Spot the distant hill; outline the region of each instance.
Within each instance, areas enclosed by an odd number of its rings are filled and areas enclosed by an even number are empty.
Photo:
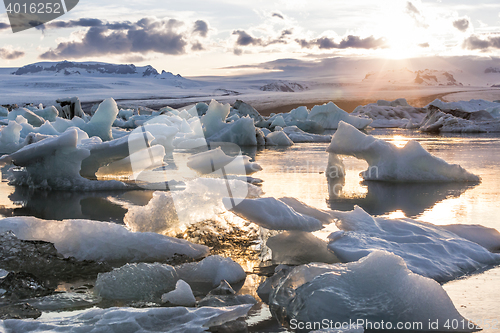
[[[367,73],[362,82],[373,82],[379,84],[411,85],[442,86],[460,86],[464,85],[456,80],[451,72],[442,70],[434,70],[426,69],[424,70],[412,71],[406,68],[398,70],[391,70],[380,72]]]
[[[27,65],[19,68],[10,74],[24,77],[32,75],[39,76],[62,76],[69,77],[74,76],[97,77],[112,77],[151,78],[165,80],[166,84],[182,88],[195,87],[200,84],[195,81],[183,78],[180,74],[175,75],[169,72],[163,70],[161,74],[154,68],[150,65],[139,67],[132,64],[115,64],[95,62],[79,62],[64,61],[60,62],[41,62]]]
[[[303,91],[308,89],[308,86],[302,83],[292,82],[279,81],[275,81],[260,87],[258,88],[262,91],[271,91],[292,92],[296,92]]]

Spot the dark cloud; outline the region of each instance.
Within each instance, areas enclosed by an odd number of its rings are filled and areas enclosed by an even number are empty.
[[[145,18],[138,21],[130,26],[124,23],[125,28],[117,30],[111,28],[106,25],[90,27],[83,37],[81,41],[75,41],[59,43],[55,49],[52,49],[40,55],[40,59],[48,59],[52,60],[61,59],[74,59],[92,56],[98,56],[116,54],[156,52],[166,54],[176,55],[185,53],[185,48],[188,43],[185,34],[177,30],[182,26],[182,22],[173,19],[167,20],[158,20],[149,18]]]
[[[453,26],[459,30],[459,31],[464,32],[468,29],[469,25],[469,20],[466,18],[461,18],[463,19],[459,19],[453,22]]]
[[[263,39],[253,37],[244,31],[242,30],[236,30],[231,34],[236,35],[238,35],[237,42],[236,40],[236,45],[240,46],[257,45],[262,45],[264,44],[262,40]]]
[[[23,57],[25,54],[25,52],[21,51],[11,50],[4,48],[0,48],[0,59],[9,60],[14,60]]]
[[[430,47],[429,43],[425,42],[427,43],[424,43],[418,44],[419,47],[426,48]]]
[[[467,49],[474,50],[478,49],[481,50],[485,50],[489,48],[495,48],[500,49],[500,36],[487,36],[486,39],[481,39],[477,36],[473,35],[464,40],[462,47]]]
[[[109,22],[103,21],[99,19],[89,18],[81,18],[83,19],[64,21],[52,21],[48,23],[37,26],[36,29],[41,30],[63,28],[86,27],[105,27],[111,30],[120,30],[133,28],[134,24],[128,21],[118,22]]]
[[[206,37],[209,29],[208,26],[208,25],[205,21],[201,20],[197,20],[194,24],[194,26],[193,33],[196,34],[200,35],[202,37]]]
[[[202,44],[200,42],[196,41],[197,42],[193,42],[191,48],[192,51],[200,51],[204,50],[204,48]]]
[[[283,15],[282,15],[278,13],[274,13],[273,12],[272,17],[277,17],[281,19],[284,19]]]
[[[429,26],[425,21],[425,19],[421,12],[418,9],[412,2],[408,1],[406,7],[406,13],[411,17],[414,19],[415,23],[418,27],[428,28]]]
[[[331,38],[323,37],[309,41],[302,39],[297,39],[296,42],[303,48],[310,48],[317,45],[320,49],[337,49],[356,48],[371,49],[382,48],[386,47],[386,42],[384,38],[377,39],[372,36],[366,38],[362,38],[358,36],[349,35],[337,43]]]
[[[234,54],[239,56],[240,55],[243,53],[242,49],[236,48],[234,48],[233,52]]]

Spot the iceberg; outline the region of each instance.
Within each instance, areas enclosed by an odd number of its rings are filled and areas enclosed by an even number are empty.
[[[334,323],[354,322],[368,330],[373,329],[421,331],[429,331],[429,323],[436,323],[432,330],[447,331],[446,322],[467,320],[459,314],[448,295],[440,284],[428,278],[412,273],[406,266],[402,258],[384,251],[376,251],[358,261],[346,264],[329,265],[325,264],[312,264],[297,267],[280,280],[270,297],[270,303],[282,310],[283,316],[286,315],[290,321],[308,323],[321,322],[325,319]],[[456,331],[475,331],[467,327]],[[400,322],[407,326],[397,327]]]
[[[444,102],[439,99],[435,99],[435,100],[427,105],[426,108],[433,106],[442,110],[458,110],[468,112],[473,112],[482,110],[486,110],[488,108],[495,108],[500,106],[499,103],[493,102],[488,101],[480,99],[472,99],[469,101],[447,102]]]
[[[167,303],[172,305],[181,306],[191,307],[196,305],[196,300],[189,284],[184,281],[179,279],[176,284],[175,290],[169,292],[162,295],[161,300],[163,303]]]
[[[409,123],[414,124],[420,124],[428,112],[426,108],[418,108],[408,105],[405,99],[398,99],[391,102],[381,100],[376,103],[368,104],[364,106],[359,106],[355,108],[351,115],[373,119],[373,122],[369,125],[373,127],[389,128],[396,127],[403,127],[407,128]]]
[[[58,251],[66,257],[72,256],[79,260],[87,260],[113,262],[165,261],[178,254],[199,260],[209,254],[206,246],[194,244],[184,240],[169,237],[154,233],[136,233],[129,230],[124,226],[113,223],[85,220],[69,220],[59,221],[43,220],[32,217],[12,217],[1,220],[0,232],[13,231],[19,239],[28,240],[41,240],[53,243]]]
[[[235,157],[231,157],[225,154],[219,146],[218,148],[199,153],[188,157],[187,166],[192,169],[202,174],[209,174],[224,167],[225,174],[249,175],[258,171],[262,170],[261,166],[255,162],[250,162],[250,157],[241,155]]]
[[[364,180],[371,180],[401,182],[476,182],[481,181],[479,177],[470,173],[460,166],[449,164],[443,160],[430,154],[416,141],[411,140],[402,148],[398,148],[392,144],[365,134],[359,131],[355,127],[344,122],[340,122],[339,127],[327,149],[330,154],[339,155],[349,155],[364,160],[369,164],[369,168],[362,173]]]
[[[112,134],[111,128],[115,119],[118,114],[118,108],[116,103],[114,99],[110,98],[103,101],[99,106],[97,110],[93,115],[89,122],[82,126],[81,129],[85,131],[90,136],[88,137],[96,136],[100,137],[103,141],[108,141],[113,139]]]
[[[223,202],[227,209],[239,216],[267,229],[276,230],[291,230],[316,231],[323,228],[323,222],[316,218],[297,211],[286,203],[274,198],[268,197],[257,199],[243,199],[236,205],[231,205],[230,198],[224,198]]]
[[[300,129],[296,126],[288,126],[283,128],[283,132],[295,143],[302,143],[325,142],[330,142],[332,137],[331,135],[323,135],[307,133]]]
[[[341,231],[332,233],[329,237],[331,241],[328,246],[342,262],[356,261],[377,250],[383,250],[391,252],[404,259],[408,268],[415,273],[431,278],[439,282],[445,282],[500,262],[500,254],[492,253],[482,246],[463,238],[444,228],[410,219],[390,219],[373,217],[357,206],[350,212],[332,211],[332,215],[338,218],[336,225]]]
[[[434,106],[430,106],[428,113],[420,125],[420,131],[425,132],[444,132],[467,133],[496,132],[500,132],[500,119],[494,118],[491,114],[484,110],[471,112],[467,112],[459,110],[442,110]]]
[[[98,332],[107,332],[111,330],[118,332],[141,333],[167,332],[172,333],[183,333],[187,332],[198,333],[206,332],[208,328],[221,325],[227,322],[246,316],[252,305],[241,305],[229,307],[221,307],[217,308],[211,307],[194,308],[174,307],[148,308],[144,309],[127,307],[114,307],[105,309],[93,308],[74,315],[53,316],[35,321],[31,320],[18,320],[14,319],[4,320],[1,324],[5,330],[13,332],[69,332],[73,331]]]
[[[283,130],[277,130],[273,132],[266,135],[266,145],[287,146],[292,146],[294,143],[287,135]]]
[[[350,124],[356,128],[363,129],[367,127],[373,121],[370,119],[357,117],[349,114],[340,108],[332,102],[327,103],[329,104],[318,105],[314,106],[311,110],[307,118],[307,120],[313,121],[320,124],[323,128],[328,129],[337,129],[340,121],[343,121]]]

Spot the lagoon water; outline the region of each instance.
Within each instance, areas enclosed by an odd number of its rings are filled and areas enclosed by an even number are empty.
[[[478,224],[500,230],[500,136],[489,134],[468,134],[430,135],[408,130],[373,129],[367,133],[402,146],[409,140],[418,140],[426,150],[450,163],[458,164],[482,178],[481,183],[431,183],[399,184],[379,182],[363,182],[359,173],[367,168],[367,163],[348,156],[344,160],[347,173],[345,179],[328,181],[324,173],[329,155],[325,151],[327,144],[297,144],[289,148],[243,149],[244,153],[253,157],[264,169],[252,175],[263,180],[262,187],[266,196],[279,197],[287,196],[296,198],[312,206],[323,209],[352,210],[356,204],[373,215],[395,218],[406,217],[441,225],[448,224]],[[145,205],[153,195],[151,191],[74,193],[68,192],[37,192],[9,186],[4,178],[0,186],[0,214],[4,216],[27,215],[47,219],[57,219],[82,218],[123,223],[123,217],[130,205]],[[480,273],[447,283],[443,286],[463,316],[474,321],[485,328],[484,332],[496,332],[500,329],[498,301],[500,297],[500,266]],[[283,331],[272,318],[267,306],[262,304],[252,311],[248,320],[250,331]],[[263,277],[250,274],[245,285],[240,292],[256,295],[255,291]],[[261,264],[258,260],[239,258],[238,262],[245,262],[245,270],[250,271]],[[324,240],[329,233],[336,230],[335,226],[329,226],[324,230],[314,234]]]

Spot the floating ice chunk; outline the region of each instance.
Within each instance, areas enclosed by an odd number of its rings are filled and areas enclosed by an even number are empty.
[[[16,120],[17,117],[20,116],[24,117],[28,122],[30,124],[33,126],[38,127],[42,125],[45,121],[46,120],[37,115],[32,111],[29,110],[25,108],[19,108],[13,110],[9,112],[7,119],[10,120]]]
[[[144,124],[144,130],[150,133],[154,138],[153,142],[150,144],[154,145],[158,144],[163,146],[165,149],[165,151],[171,151],[174,149],[173,142],[175,135],[180,131],[174,126],[170,126],[165,124],[149,123]],[[139,131],[135,129],[134,134]],[[134,152],[135,149],[132,149],[131,153]]]
[[[57,250],[65,256],[72,256],[79,260],[88,260],[113,262],[164,261],[178,254],[197,259],[202,258],[208,254],[208,247],[194,244],[184,240],[169,237],[153,233],[133,233],[123,226],[113,223],[84,220],[71,220],[57,221],[43,220],[32,217],[12,217],[1,220],[0,232],[12,230],[18,238],[26,240],[42,240],[54,243]]]
[[[338,219],[336,223],[337,227],[345,232],[334,233],[330,236],[331,242],[328,247],[340,259],[345,262],[356,261],[376,250],[385,250],[393,253],[403,258],[411,271],[426,277],[432,278],[441,282],[454,279],[464,274],[470,273],[489,265],[500,263],[500,255],[492,253],[485,248],[440,227],[410,219],[396,220],[372,217],[356,205],[354,210],[350,212],[332,211]]]
[[[444,290],[437,282],[413,273],[407,268],[403,259],[393,254],[382,251],[377,251],[356,262],[339,265],[313,265],[299,266],[282,279],[270,297],[271,304],[282,307],[288,317],[304,323],[320,322],[325,319],[339,323],[362,320],[361,326],[367,329],[373,329],[373,323],[390,325],[393,330],[399,323],[421,323],[422,326],[409,327],[410,330],[429,331],[428,322],[439,322],[435,330],[446,331],[445,323],[454,321],[461,322],[467,320],[461,316]],[[471,331],[466,328],[458,331]]]
[[[163,165],[163,161],[165,154],[165,148],[161,145],[157,145],[135,152],[121,160],[115,161],[107,165],[102,167],[98,170],[97,175],[101,176],[110,175],[117,176],[132,175],[133,180],[137,178],[141,172]]]
[[[50,122],[54,122],[59,114],[58,110],[53,106],[50,106],[44,109],[36,110],[32,111],[32,112],[46,120]]]
[[[268,229],[277,230],[291,230],[314,231],[322,229],[323,225],[321,221],[311,216],[301,214],[285,203],[274,198],[268,197],[269,198],[251,199],[244,199],[232,208],[231,211],[239,216]],[[232,207],[229,197],[223,199],[224,204],[228,210]]]
[[[88,133],[89,137],[94,136],[98,136],[104,141],[108,141],[113,139],[112,134],[111,128],[116,117],[118,113],[118,108],[116,103],[112,97],[103,101],[99,106],[99,107],[92,117],[90,121],[81,127],[84,131]]]
[[[205,115],[201,118],[201,122],[203,126],[205,137],[208,138],[215,134],[219,131],[226,125],[225,121],[230,111],[230,104],[223,104],[216,101],[212,100]]]
[[[301,106],[297,108],[292,110],[289,112],[290,118],[290,120],[306,120],[309,114],[309,112],[306,106]]]
[[[392,144],[365,134],[361,132],[351,125],[340,121],[339,127],[334,135],[330,144],[327,150],[330,154],[347,155],[366,160],[370,167],[361,174],[365,180],[371,180],[405,182],[449,182],[453,181],[464,182],[470,181],[475,182],[481,181],[479,177],[470,173],[458,165],[453,165],[449,164],[443,160],[432,155],[428,152],[416,141],[410,141],[402,148],[398,148]]]
[[[80,137],[78,129],[70,129],[58,136],[47,138],[24,147],[16,152],[1,158],[3,160],[18,166],[24,167],[25,171],[15,172],[13,184],[29,186],[35,188],[40,187],[56,189],[79,190],[120,189],[126,188],[126,184],[116,181],[91,181],[80,176],[81,162],[90,155],[89,149],[77,148],[78,141]]]
[[[343,121],[350,124],[359,129],[363,129],[367,127],[372,121],[371,119],[363,118],[352,116],[340,108],[332,102],[327,103],[329,104],[318,105],[314,106],[306,119],[309,120],[314,121],[320,124],[326,129],[335,129],[339,126],[339,122]]]
[[[323,210],[312,207],[306,204],[295,198],[289,197],[283,197],[279,199],[282,203],[283,202],[294,209],[298,213],[313,217],[321,221],[323,225],[329,224],[335,221],[331,215],[331,211]]]
[[[227,174],[233,174],[240,175],[251,174],[256,172],[262,170],[259,164],[255,162],[250,162],[250,157],[241,155],[235,157],[231,157],[225,154],[220,147],[210,150],[190,156],[187,163],[188,167],[203,174],[210,174],[224,167],[224,172]]]
[[[226,211],[221,199],[229,195],[228,187],[235,198],[244,197],[256,197],[262,195],[262,190],[258,187],[239,180],[229,180],[210,178],[198,178],[198,179],[186,182],[186,189],[182,191],[168,192],[155,192],[152,199],[146,206],[140,207],[131,207],[125,216],[124,221],[131,230],[137,231],[167,232],[173,229],[214,218],[218,215]]]
[[[458,236],[480,245],[492,252],[500,252],[500,232],[495,229],[486,227],[478,225],[451,224],[453,225],[445,225],[439,226],[444,229],[452,232]]]
[[[493,132],[500,132],[500,120],[493,118],[487,111],[477,111],[469,113],[458,110],[441,110],[433,107],[428,113],[422,122],[420,127],[420,131],[427,132],[445,132],[468,133]]]
[[[239,306],[215,308],[210,307],[194,308],[173,307],[149,308],[114,307],[105,309],[95,308],[70,316],[66,314],[59,316],[52,316],[34,321],[12,319],[3,321],[3,327],[9,332],[70,332],[74,331],[83,332],[107,332],[111,330],[115,332],[144,333],[167,332],[172,333],[201,333],[206,332],[207,328],[220,325],[246,316],[252,305],[241,305]]]
[[[195,285],[204,285],[208,284],[212,288],[219,286],[221,281],[225,280],[230,284],[234,284],[242,281],[246,279],[246,274],[241,266],[230,258],[225,258],[215,255],[206,258],[199,262],[184,264],[176,267],[177,273],[180,279],[184,280],[192,286]]]
[[[70,98],[62,98],[56,100],[56,108],[58,109],[60,117],[68,119],[72,119],[76,117],[83,119],[87,119],[86,115],[82,110],[80,101],[78,97],[72,97]]]
[[[169,292],[162,295],[161,299],[163,303],[168,303],[173,305],[190,307],[195,306],[196,300],[190,287],[188,283],[180,279],[176,282],[175,290]]]
[[[273,127],[279,126],[283,127],[286,127],[286,123],[282,116],[280,115],[279,115],[275,117],[270,126]]]
[[[353,116],[358,116],[373,119],[373,122],[369,125],[372,127],[401,127],[405,125],[410,121],[413,123],[419,124],[423,120],[427,113],[427,109],[423,108],[416,108],[408,105],[405,99],[402,99],[391,102],[385,101],[380,101],[363,106],[359,106],[350,114]]]
[[[15,121],[9,121],[9,124],[0,130],[0,153],[11,153],[17,150],[23,146],[21,139],[21,134],[22,126]]]
[[[203,307],[207,306],[214,307],[221,307],[238,305],[245,304],[256,304],[257,300],[253,296],[249,295],[208,295],[198,302],[198,307]]]
[[[296,126],[288,126],[283,128],[283,132],[287,134],[287,135],[294,143],[313,142],[330,142],[332,137],[331,135],[321,135],[308,133],[303,131]]]
[[[447,102],[444,102],[438,99],[437,99],[427,105],[426,108],[430,106],[434,106],[442,110],[459,110],[467,112],[473,112],[487,109],[488,108],[494,108],[499,106],[498,103],[488,101],[480,99],[472,99],[469,101]]]
[[[256,134],[256,130],[254,124],[253,119],[248,117],[244,117],[237,120],[233,122],[228,124],[224,123],[224,126],[211,136],[206,135],[208,142],[231,142],[241,146],[257,146]]]
[[[156,263],[151,264],[147,263],[139,263],[137,264],[127,264],[110,272],[98,274],[94,289],[97,295],[106,299],[119,300],[133,300],[154,301],[159,300],[162,295],[175,289],[178,278],[175,268],[169,265]]]
[[[276,131],[271,133],[266,136],[266,145],[288,146],[292,146],[294,143],[287,135],[284,131],[280,130],[281,131]]]
[[[9,110],[6,108],[2,106],[0,106],[0,117],[7,117],[9,113]]]
[[[332,252],[327,249],[327,243],[311,234],[310,232],[296,231],[286,231],[270,238],[267,240],[266,245],[271,249],[272,255],[272,260],[273,264],[300,265],[315,262],[333,263],[340,262],[336,256]]]
[[[233,106],[234,110],[238,113],[234,115],[238,115],[241,117],[249,116],[250,117],[256,122],[262,121],[263,119],[259,112],[253,107],[251,105],[244,102],[240,100],[236,100],[236,101]]]

